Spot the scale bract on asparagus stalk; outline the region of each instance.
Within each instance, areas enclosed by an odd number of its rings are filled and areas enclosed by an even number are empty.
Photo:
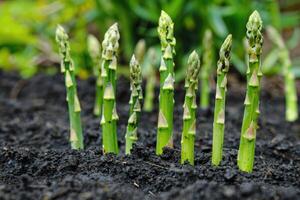
[[[93,73],[96,79],[95,96],[94,110],[93,111],[95,116],[100,116],[102,107],[103,99],[103,83],[101,75],[101,49],[100,44],[96,37],[92,35],[89,35],[87,45],[88,43],[88,50],[92,60],[93,66]]]
[[[118,117],[116,107],[116,81],[117,59],[117,53],[119,46],[118,42],[120,37],[117,23],[114,23],[108,30],[105,34],[104,39],[102,43],[102,58],[101,75],[103,79],[103,86],[104,90],[103,101],[102,116],[101,121],[102,129],[103,151],[106,153],[118,153],[119,149],[118,150],[117,129],[117,123]]]
[[[289,52],[282,38],[276,29],[270,26],[267,29],[269,37],[278,48],[279,49],[278,53],[278,57],[279,61],[282,65],[282,70],[284,77],[285,85],[285,89],[286,109],[285,116],[287,121],[293,121],[297,120],[298,116],[297,94],[296,88],[295,79],[294,75],[292,71],[291,61],[290,59]]]
[[[227,85],[227,74],[229,70],[230,62],[230,57],[232,42],[232,35],[228,35],[221,47],[219,53],[219,59],[217,65],[217,79],[216,90],[215,101],[214,114],[213,131],[213,135],[212,158],[212,165],[219,165],[222,159],[223,143],[224,138],[225,116],[225,104]]]
[[[198,83],[200,68],[200,62],[198,54],[194,50],[188,58],[188,67],[185,82],[186,93],[183,107],[184,111],[183,118],[183,128],[181,142],[181,161],[182,165],[186,160],[192,165],[194,165],[194,143],[196,131],[196,111],[197,107],[196,98],[196,91],[198,87]]]
[[[200,84],[201,88],[200,93],[200,108],[205,109],[209,108],[210,96],[210,79],[212,70],[213,50],[213,44],[212,33],[209,29],[205,31],[205,32],[203,40],[203,48],[204,46],[203,55],[203,62],[200,73]]]
[[[80,113],[81,111],[79,100],[77,94],[76,81],[74,72],[75,70],[73,62],[70,55],[70,48],[68,38],[68,36],[62,26],[58,26],[56,30],[56,40],[59,46],[59,50],[61,58],[61,71],[65,77],[65,81],[67,96],[68,107],[70,124],[70,141],[72,149],[84,149],[81,121]]]
[[[125,137],[126,141],[126,148],[125,153],[129,155],[132,148],[132,146],[137,140],[137,129],[140,118],[141,108],[141,102],[143,98],[142,91],[142,85],[141,87],[142,82],[141,69],[139,64],[134,55],[133,55],[130,62],[130,85],[131,95],[129,103],[130,105],[129,117],[128,121],[127,130]]]
[[[157,135],[156,154],[161,155],[163,152],[163,147],[173,147],[173,137],[172,139],[173,131],[173,120],[174,98],[174,65],[173,58],[175,54],[175,47],[176,41],[173,34],[173,29],[174,25],[170,17],[163,10],[159,19],[158,33],[161,43],[161,47],[162,55],[160,67],[160,85],[159,108],[158,124]]]
[[[261,58],[263,39],[262,32],[262,21],[260,16],[258,12],[254,11],[249,18],[246,26],[247,30],[246,34],[248,42],[248,49],[249,63],[247,71],[247,91],[244,103],[245,107],[243,120],[240,141],[240,145],[238,155],[238,165],[240,170],[247,172],[251,172],[253,168],[254,159],[255,151],[256,131],[258,126],[258,118],[260,113],[259,108],[260,82],[262,76],[261,67]]]

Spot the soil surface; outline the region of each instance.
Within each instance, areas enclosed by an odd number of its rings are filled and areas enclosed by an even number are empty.
[[[68,142],[69,128],[64,84],[62,75],[49,76],[38,75],[28,80],[21,80],[19,76],[13,73],[0,72],[0,199],[41,199],[45,200],[56,199],[163,199],[185,199],[189,200],[196,199],[300,199],[300,125],[299,121],[290,124],[284,121],[284,97],[281,88],[274,88],[266,83],[262,90],[261,111],[257,136],[255,164],[254,172],[250,174],[240,172],[236,166],[237,152],[243,113],[243,104],[245,93],[244,86],[238,79],[230,78],[229,82],[226,112],[226,129],[224,145],[224,156],[220,167],[211,166],[211,157],[213,105],[209,111],[198,111],[197,126],[195,167],[179,164],[180,156],[180,141],[182,121],[182,105],[184,93],[180,87],[176,89],[175,96],[174,149],[165,149],[164,155],[160,156],[155,155],[157,108],[151,113],[142,113],[139,129],[139,140],[133,151],[131,156],[124,156],[124,137],[128,116],[129,82],[123,78],[118,79],[117,107],[120,119],[118,133],[121,152],[119,156],[108,154],[103,156],[101,144],[101,134],[99,119],[92,115],[94,91],[94,79],[79,81],[78,86],[79,95],[82,107],[82,119],[84,128],[85,150],[79,151],[71,150]]]

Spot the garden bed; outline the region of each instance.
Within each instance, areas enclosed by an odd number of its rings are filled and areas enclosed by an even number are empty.
[[[121,154],[117,156],[109,154],[102,155],[100,120],[92,115],[94,96],[94,80],[79,81],[78,86],[79,97],[82,105],[82,116],[84,135],[85,151],[71,150],[68,140],[69,132],[69,126],[64,82],[62,75],[49,76],[39,75],[25,81],[15,74],[0,72],[0,199],[182,199],[296,199],[300,197],[300,125],[299,120],[293,123],[286,123],[284,119],[284,96],[281,90],[273,86],[277,84],[263,84],[261,103],[261,115],[259,121],[259,128],[257,136],[255,164],[252,174],[240,172],[237,167],[236,162],[243,113],[245,88],[237,79],[231,77],[229,81],[226,116],[226,122],[223,160],[220,167],[211,167],[212,121],[213,123],[212,107],[209,112],[199,111],[195,144],[195,167],[187,165],[180,165],[180,142],[182,122],[182,104],[184,96],[183,89],[177,88],[175,92],[174,135],[174,149],[165,149],[165,153],[160,157],[155,155],[157,115],[157,108],[151,113],[142,112],[141,121],[139,128],[139,139],[131,156],[124,156],[124,138],[128,116],[129,82],[123,78],[118,80],[117,107],[120,119],[118,123],[118,136]]]

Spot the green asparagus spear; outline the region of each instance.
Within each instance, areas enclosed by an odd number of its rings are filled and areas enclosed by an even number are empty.
[[[102,43],[102,59],[101,74],[103,82],[104,93],[103,98],[102,118],[101,121],[102,129],[103,149],[104,153],[113,153],[118,154],[119,148],[118,150],[117,129],[117,124],[118,116],[117,114],[115,97],[116,91],[116,81],[117,59],[117,53],[119,46],[118,42],[120,37],[117,22],[109,28],[105,34],[104,39]]]
[[[186,160],[192,165],[194,165],[194,143],[196,131],[196,111],[197,107],[196,100],[196,91],[198,87],[198,81],[200,69],[200,62],[198,54],[194,50],[189,57],[188,62],[188,67],[185,82],[185,86],[186,90],[185,99],[183,107],[184,108],[183,121],[183,128],[181,142],[181,161],[182,165]]]
[[[101,74],[101,60],[100,62],[101,56],[101,48],[99,42],[95,36],[91,35],[89,35],[87,45],[88,43],[88,50],[90,55],[92,59],[93,65],[93,73],[96,78],[96,83],[95,92],[96,94],[94,106],[94,111],[93,111],[95,116],[100,116],[102,107],[103,95],[103,84]]]
[[[298,113],[297,96],[294,73],[292,73],[291,62],[288,49],[287,49],[282,38],[276,29],[270,26],[267,29],[268,34],[270,38],[277,47],[279,50],[279,55],[278,55],[280,63],[282,64],[282,68],[284,77],[285,85],[285,94],[286,106],[286,110],[285,114],[286,120],[291,122],[297,120],[298,118]]]
[[[249,18],[246,28],[247,28],[247,36],[249,48],[248,49],[249,61],[249,65],[247,71],[247,91],[244,104],[245,106],[244,114],[241,133],[240,144],[238,155],[238,165],[240,170],[247,172],[252,172],[253,168],[255,149],[256,133],[258,125],[257,123],[260,111],[259,110],[259,102],[260,86],[260,82],[262,75],[260,63],[261,63],[261,58],[263,39],[262,32],[262,21],[260,16],[258,12],[254,11]]]
[[[70,124],[70,141],[72,149],[84,149],[81,121],[80,112],[81,110],[79,100],[77,94],[76,81],[74,71],[74,65],[70,55],[70,48],[68,40],[68,36],[63,28],[59,24],[56,30],[56,41],[59,46],[59,50],[62,61],[61,62],[61,71],[65,77],[65,81],[67,96],[68,107]]]
[[[155,92],[156,78],[156,67],[155,69],[156,62],[158,59],[158,57],[154,48],[149,48],[149,49],[146,55],[146,61],[144,67],[146,68],[144,71],[144,76],[146,80],[145,96],[144,107],[143,106],[144,111],[149,112],[151,112],[153,109],[153,104]]]
[[[131,95],[129,103],[130,105],[130,110],[128,122],[126,136],[125,134],[126,144],[126,154],[130,154],[131,148],[132,150],[132,146],[137,140],[137,132],[138,124],[140,119],[141,107],[141,102],[143,98],[142,91],[142,85],[141,87],[142,82],[141,69],[139,64],[134,55],[133,55],[130,62],[130,85]]]
[[[158,127],[157,131],[157,135],[156,154],[159,155],[163,153],[163,148],[167,146],[169,147],[173,147],[173,141],[172,137],[173,133],[173,124],[174,94],[174,66],[173,57],[175,54],[175,47],[176,41],[173,34],[173,29],[174,25],[170,17],[163,10],[159,19],[158,33],[161,43],[162,57],[159,72],[160,70],[160,87],[159,108]]]
[[[209,107],[210,95],[210,86],[209,81],[210,75],[212,71],[213,48],[213,46],[212,41],[213,43],[212,34],[212,33],[208,28],[205,32],[203,42],[204,51],[203,54],[203,67],[201,68],[200,75],[200,80],[201,88],[200,93],[201,91],[200,100],[200,106],[202,109],[206,109]]]
[[[232,36],[230,33],[227,37],[221,47],[219,54],[219,60],[217,64],[217,81],[216,88],[215,103],[214,112],[213,135],[212,158],[212,164],[218,166],[222,160],[223,142],[224,138],[225,116],[225,104],[227,85],[227,74],[229,70],[230,62],[230,56],[232,41]]]

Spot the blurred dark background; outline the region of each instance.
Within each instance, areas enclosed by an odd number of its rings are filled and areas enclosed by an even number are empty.
[[[300,22],[300,0],[191,0],[187,1],[182,0],[82,0],[0,0],[0,69],[18,71],[25,79],[38,72],[43,72],[51,74],[58,72],[59,59],[57,47],[55,41],[55,29],[58,24],[62,24],[70,35],[71,52],[77,68],[77,74],[82,78],[87,78],[91,72],[92,64],[90,57],[87,51],[87,34],[93,34],[102,42],[104,34],[108,27],[115,22],[119,23],[121,36],[119,57],[120,67],[120,72],[126,74],[128,62],[134,51],[136,43],[141,39],[145,39],[147,48],[154,47],[160,55],[158,34],[156,30],[159,16],[162,9],[166,11],[172,18],[175,24],[175,36],[177,40],[176,51],[176,65],[177,79],[181,79],[185,72],[184,68],[187,55],[196,48],[201,54],[204,30],[209,29],[213,32],[213,43],[215,58],[222,42],[229,33],[233,34],[234,41],[232,61],[234,66],[233,70],[242,75],[246,72],[245,53],[243,40],[245,36],[245,25],[250,14],[256,9],[261,14],[264,26],[272,25],[282,34],[291,53],[293,71],[298,79],[300,75],[300,32],[299,28]],[[266,63],[262,62],[266,76],[281,72],[280,67],[277,62],[277,55],[271,55],[273,46],[266,35],[263,57],[268,58]]]

